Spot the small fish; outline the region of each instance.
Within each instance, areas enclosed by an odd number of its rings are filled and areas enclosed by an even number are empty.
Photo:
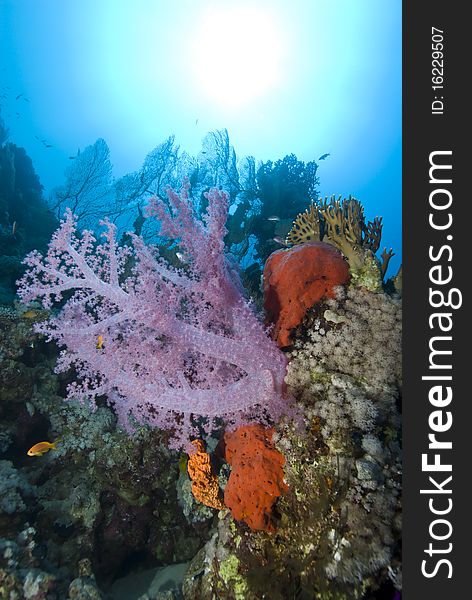
[[[69,156],[68,158],[69,160],[73,160],[77,157],[73,156]]]
[[[14,236],[15,236],[16,231],[17,227],[17,223],[15,220],[12,225],[12,230],[11,235]]]
[[[28,450],[27,455],[30,456],[41,456],[47,452],[51,449],[56,449],[56,445],[61,440],[57,440],[52,443],[46,441],[44,442],[40,442],[34,445]]]
[[[104,349],[103,342],[104,344],[104,339],[102,335],[99,335],[97,339],[96,349],[99,350],[100,350]]]
[[[282,246],[287,247],[289,247],[288,246],[285,240],[281,237],[279,236],[277,236],[273,238],[273,241]]]
[[[280,219],[278,216],[275,215],[272,215],[267,218],[268,221],[273,221],[277,222],[281,220]]]
[[[23,93],[21,93],[17,95],[15,99],[16,100],[20,99],[23,95]]]
[[[325,160],[329,155],[330,157],[330,153],[326,153],[322,155],[321,155],[318,160]]]

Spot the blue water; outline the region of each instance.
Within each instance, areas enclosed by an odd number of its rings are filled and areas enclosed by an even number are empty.
[[[74,156],[103,137],[109,149],[110,177],[107,185],[139,169],[148,153],[173,134],[181,156],[186,153],[202,164],[209,155],[202,153],[202,141],[208,132],[227,129],[238,160],[251,155],[259,162],[282,159],[292,152],[302,162],[318,161],[319,194],[353,195],[365,205],[367,219],[384,216],[383,245],[395,251],[388,274],[394,274],[401,263],[401,4],[392,0],[380,3],[375,0],[323,2],[306,0],[261,2],[148,2],[143,0],[131,3],[101,2],[60,3],[54,0],[40,2],[4,0],[0,8],[0,109],[13,143],[25,148],[43,185],[45,198],[65,182]],[[104,199],[105,204],[114,201],[113,192]],[[326,160],[317,159],[328,152]]]

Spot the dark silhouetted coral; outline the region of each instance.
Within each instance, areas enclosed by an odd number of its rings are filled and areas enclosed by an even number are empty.
[[[25,253],[34,249],[44,249],[52,232],[56,226],[56,222],[47,205],[42,195],[43,188],[35,171],[31,160],[24,149],[10,142],[0,145],[0,304],[12,304],[15,296],[15,282],[22,271],[21,261]]]

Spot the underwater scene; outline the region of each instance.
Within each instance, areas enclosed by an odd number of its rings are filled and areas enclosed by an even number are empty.
[[[401,3],[396,0],[320,0],[122,1],[3,0],[0,4],[0,600],[401,600],[402,387],[401,150]]]

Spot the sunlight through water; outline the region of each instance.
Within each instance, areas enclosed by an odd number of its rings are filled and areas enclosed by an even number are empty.
[[[270,93],[282,80],[282,64],[285,51],[284,40],[275,17],[268,9],[251,6],[228,5],[221,7],[216,7],[203,13],[193,35],[190,45],[189,59],[192,64],[191,69],[199,90],[221,107],[239,108],[264,94]]]

